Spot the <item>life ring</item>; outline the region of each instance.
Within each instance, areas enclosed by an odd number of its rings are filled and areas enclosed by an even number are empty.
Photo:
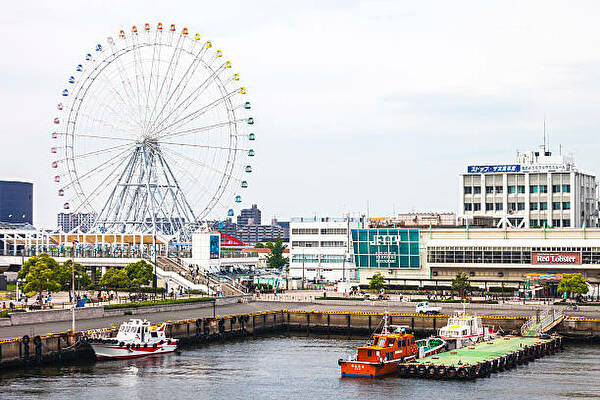
[[[404,365],[399,365],[398,368],[399,374],[402,376],[406,376],[408,371],[406,366]]]
[[[453,378],[456,377],[457,372],[455,367],[452,366],[447,369],[447,375],[449,378]]]
[[[436,375],[440,377],[445,377],[447,374],[447,370],[445,366],[438,366],[436,370]]]

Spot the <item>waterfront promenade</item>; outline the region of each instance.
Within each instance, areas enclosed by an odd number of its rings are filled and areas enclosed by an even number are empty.
[[[269,301],[258,299],[249,303],[239,303],[217,306],[214,314],[222,316],[243,314],[261,311],[288,310],[360,312],[382,312],[386,309],[394,313],[414,313],[416,303],[391,301],[376,301],[372,302],[356,301],[326,301],[320,300],[308,301],[293,301],[291,297],[280,296],[274,297],[268,295]],[[170,321],[213,317],[213,306],[196,308],[187,308],[183,310],[175,310],[145,313],[132,316],[128,315],[123,315],[91,319],[77,320],[76,329],[81,330],[104,328],[115,326],[131,318],[143,318],[153,322]],[[0,327],[0,339],[39,335],[50,333],[65,332],[71,330],[71,321],[62,321],[4,327]],[[543,305],[530,305],[506,304],[495,305],[481,304],[467,304],[467,311],[473,314],[514,317],[529,317],[535,315],[537,308],[543,309]],[[592,318],[600,318],[600,307],[595,307],[591,310],[568,311],[569,316]],[[442,304],[442,313],[449,314],[463,309],[461,304]]]

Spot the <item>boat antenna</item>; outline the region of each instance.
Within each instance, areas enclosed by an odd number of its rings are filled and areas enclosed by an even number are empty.
[[[387,334],[388,332],[388,314],[387,307],[384,311],[383,320],[384,325],[383,326],[382,333]]]

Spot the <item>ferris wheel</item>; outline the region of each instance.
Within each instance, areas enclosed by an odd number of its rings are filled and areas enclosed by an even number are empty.
[[[75,68],[68,78],[57,107],[59,114],[54,120],[51,152],[57,156],[51,165],[59,196],[64,199],[63,208],[74,213],[94,213],[96,222],[93,230],[112,233],[157,232],[170,235],[198,225],[201,221],[216,220],[233,216],[242,201],[242,192],[247,186],[255,152],[252,145],[256,135],[252,132],[254,120],[248,113],[252,105],[245,98],[246,88],[240,84],[240,78],[222,52],[198,34],[189,34],[188,29],[177,30],[175,25],[151,27],[147,22],[143,28],[132,27],[127,33],[122,29],[117,37],[108,37],[106,44],[98,43]]]

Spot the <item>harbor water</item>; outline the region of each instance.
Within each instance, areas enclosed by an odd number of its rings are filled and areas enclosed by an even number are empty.
[[[16,372],[5,372],[0,377],[0,398],[4,400],[15,399],[168,399],[302,399],[306,400],[346,398],[459,399],[473,398],[486,399],[596,399],[600,397],[600,344],[568,343],[563,351],[508,371],[473,381],[449,381],[410,379],[391,377],[380,379],[341,378],[337,360],[354,353],[356,346],[364,344],[364,340],[335,338],[291,336],[273,336],[210,345],[187,349],[180,353],[134,360],[88,363]]]

